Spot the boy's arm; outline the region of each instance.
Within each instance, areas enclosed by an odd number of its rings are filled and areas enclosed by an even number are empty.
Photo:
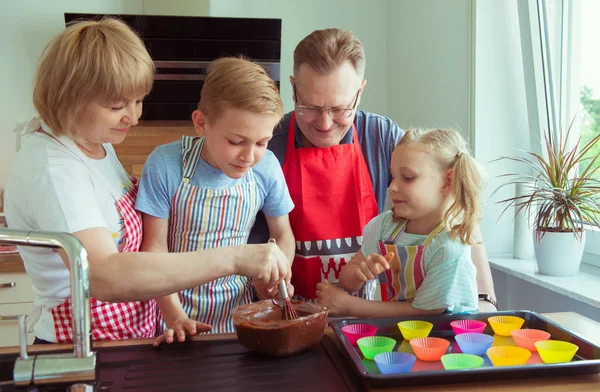
[[[282,251],[288,258],[291,266],[294,258],[295,252],[294,236],[291,227],[288,214],[277,217],[273,217],[265,215],[269,231],[269,237],[275,239],[277,244]]]
[[[186,338],[186,334],[195,335],[199,332],[210,330],[210,326],[205,324],[196,322],[189,319],[181,304],[178,293],[175,293],[155,299],[156,300],[168,329],[163,335],[155,339],[154,346],[158,346],[164,342],[171,343],[174,341],[174,335],[176,335],[177,341],[183,342]],[[168,248],[167,240],[168,232],[168,219],[158,218],[147,214],[143,214],[143,233],[141,251],[146,252],[155,252],[168,253]]]
[[[317,284],[317,295],[319,303],[326,308],[333,314],[360,317],[389,317],[412,316],[439,314],[443,312],[446,308],[427,310],[421,310],[414,307],[408,302],[393,302],[371,301],[359,297],[355,297],[327,282]]]
[[[168,219],[158,218],[147,214],[143,214],[143,234],[141,248],[141,252],[153,252],[168,253],[168,248],[167,240],[168,232]],[[169,295],[162,297],[156,299],[158,305],[168,327],[176,320],[183,317],[187,317],[182,307],[177,292]]]
[[[286,256],[288,258],[290,267],[293,261],[295,254],[295,248],[294,241],[295,241],[289,220],[289,215],[287,214],[277,217],[265,215],[269,231],[269,237],[275,240],[280,249]],[[260,300],[273,298],[277,293],[277,288],[255,283],[254,286],[258,299]],[[291,276],[291,267],[290,271],[285,278],[288,288],[288,295],[293,296],[294,291],[290,284]]]

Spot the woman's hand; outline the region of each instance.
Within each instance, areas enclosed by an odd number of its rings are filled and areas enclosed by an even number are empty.
[[[289,260],[277,245],[272,243],[265,244],[255,244],[239,247],[234,263],[234,273],[252,278],[254,282],[260,282],[268,286],[275,286],[280,280],[284,279],[290,274],[291,268],[291,263]]]
[[[256,294],[259,300],[271,299],[279,297],[279,292],[278,285],[272,286],[260,281],[254,281],[253,279],[252,284],[255,289]],[[292,274],[288,274],[285,279],[289,298],[292,298],[295,290],[293,285],[290,283],[291,275]]]
[[[156,338],[153,343],[153,346],[157,347],[164,343],[170,344],[173,343],[175,336],[179,342],[183,342],[186,340],[186,336],[194,336],[202,332],[207,332],[211,330],[211,325],[190,319],[186,317],[175,320],[172,324],[169,329],[166,330],[164,334]]]
[[[365,260],[361,261],[355,271],[355,278],[364,283],[376,277],[381,273],[385,271],[390,269],[390,263],[394,256],[393,251],[384,256],[374,253],[368,256]]]
[[[316,289],[317,300],[321,306],[332,314],[348,314],[348,301],[352,298],[350,294],[343,290],[326,281],[325,282],[317,284]]]

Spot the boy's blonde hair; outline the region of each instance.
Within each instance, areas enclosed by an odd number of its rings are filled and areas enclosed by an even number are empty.
[[[305,64],[322,74],[326,75],[338,69],[344,62],[349,61],[355,69],[361,80],[364,78],[366,63],[365,53],[362,43],[351,31],[346,31],[333,28],[322,30],[316,30],[303,39],[297,46],[294,51],[294,75],[296,76],[301,65]]]
[[[444,224],[453,240],[459,239],[463,243],[471,245],[475,243],[473,239],[473,230],[480,220],[481,208],[481,193],[484,182],[484,169],[469,153],[465,139],[456,131],[449,129],[434,129],[428,130],[414,129],[407,131],[397,146],[406,146],[423,150],[433,154],[441,170],[441,171],[452,170],[452,193],[453,203],[444,215]]]
[[[85,106],[95,100],[99,100],[104,104],[136,98],[149,93],[152,86],[155,68],[154,64],[143,43],[135,32],[122,21],[112,18],[105,18],[99,21],[81,21],[71,24],[48,44],[43,53],[35,77],[33,96],[33,103],[40,116],[56,134],[73,136],[76,124]]]
[[[283,117],[283,104],[276,84],[260,65],[246,59],[238,57],[225,57],[216,60],[211,63],[207,71],[207,76],[203,85],[198,109],[206,116],[207,120],[213,123],[220,117],[227,108],[241,109],[261,114],[271,114]]]

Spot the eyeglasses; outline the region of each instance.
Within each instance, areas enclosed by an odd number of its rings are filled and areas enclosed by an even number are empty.
[[[314,118],[318,116],[321,116],[323,112],[327,112],[328,115],[333,118],[347,118],[351,117],[356,108],[360,90],[360,88],[357,92],[353,104],[351,108],[326,108],[314,106],[310,106],[302,105],[298,104],[297,88],[294,83],[294,96],[296,104],[297,112],[300,115],[306,117]]]

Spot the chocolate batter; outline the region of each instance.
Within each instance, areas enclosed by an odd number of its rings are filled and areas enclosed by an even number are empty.
[[[319,342],[325,329],[327,312],[316,305],[292,299],[292,304],[300,317],[295,320],[282,320],[282,309],[270,300],[266,300],[240,306],[233,311],[233,319],[239,341],[248,349],[281,357],[291,355],[306,349]]]

